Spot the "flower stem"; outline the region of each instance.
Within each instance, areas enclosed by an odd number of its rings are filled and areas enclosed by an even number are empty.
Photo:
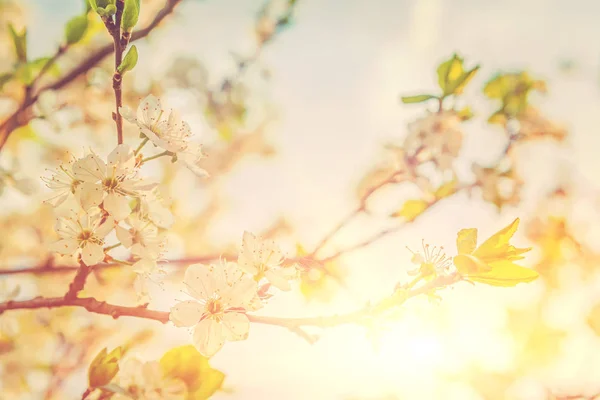
[[[135,155],[137,155],[149,140],[146,136],[141,142],[139,146],[135,149],[134,154]]]
[[[163,156],[170,155],[171,155],[171,152],[167,151],[164,151],[164,152],[157,154],[153,156],[148,157],[141,160],[141,163],[144,163],[151,160],[156,159]]]
[[[104,248],[105,253],[106,252],[118,247],[121,246],[121,243],[117,243],[117,244],[112,245]]]
[[[114,263],[126,265],[133,265],[132,263],[124,260],[120,260],[118,259],[112,258],[112,260]]]

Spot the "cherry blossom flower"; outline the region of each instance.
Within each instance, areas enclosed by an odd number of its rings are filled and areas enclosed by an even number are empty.
[[[171,110],[167,116],[161,105],[160,100],[151,94],[140,102],[136,114],[128,107],[123,107],[119,108],[120,114],[128,121],[138,126],[143,134],[156,146],[161,148],[173,154],[174,160],[183,162],[187,168],[197,175],[203,177],[208,175],[206,171],[199,166],[199,162],[205,157],[199,144],[190,142],[190,138],[192,134],[190,126],[186,122],[181,119],[178,113]]]
[[[210,357],[218,352],[224,344],[226,340],[235,341],[246,339],[249,331],[249,322],[246,312],[250,310],[256,310],[262,306],[257,295],[257,283],[249,276],[243,273],[235,263],[222,261],[216,265],[195,264],[188,267],[185,273],[184,281],[188,294],[192,296],[194,300],[183,301],[171,308],[170,319],[177,327],[193,327],[193,341],[199,352],[205,356]]]
[[[409,124],[409,133],[404,142],[404,149],[411,155],[419,155],[422,161],[432,160],[443,170],[447,170],[451,169],[453,160],[457,157],[462,146],[463,137],[463,133],[460,128],[461,119],[457,112],[451,110],[438,113],[431,113]]]
[[[147,362],[143,363],[136,359],[129,359],[122,363],[116,381],[117,385],[126,393],[122,394],[118,393],[112,399],[117,400],[184,400],[188,394],[186,386],[184,382],[178,379],[166,378],[158,361]]]
[[[55,226],[55,230],[61,239],[51,245],[51,250],[64,255],[71,255],[80,252],[83,263],[88,266],[97,264],[103,260],[105,255],[103,250],[104,238],[114,228],[114,219],[110,216],[106,217],[101,213],[82,213],[78,216],[74,213],[65,217],[58,218]]]
[[[141,213],[146,218],[154,223],[157,227],[164,228],[170,228],[174,222],[174,218],[169,208],[163,204],[162,197],[157,189],[156,191],[149,192],[149,193],[141,199]]]
[[[54,192],[51,198],[44,201],[48,203],[55,207],[56,207],[64,203],[70,195],[75,195],[85,210],[88,204],[87,199],[81,199],[81,181],[75,177],[73,170],[73,165],[76,160],[74,158],[60,165],[52,175],[51,177],[42,177],[42,180],[47,184],[45,185]]]
[[[118,146],[108,155],[108,163],[104,163],[96,154],[92,153],[74,163],[73,168],[74,177],[81,181],[82,191],[81,197],[85,199],[88,206],[94,206],[103,203],[103,208],[118,220],[126,218],[131,212],[128,196],[135,197],[142,197],[145,192],[157,186],[136,177],[137,173],[134,154],[130,150],[128,146],[123,144]]]
[[[158,229],[151,221],[140,218],[140,214],[131,214],[125,221],[131,227],[127,229],[119,224],[115,228],[117,237],[123,246],[131,251],[138,259],[133,268],[136,272],[145,273],[150,273],[154,271],[156,267],[156,261],[160,256],[164,248],[163,236],[159,235]]]
[[[295,267],[291,266],[283,266],[284,257],[281,251],[273,241],[265,240],[248,232],[244,232],[242,246],[238,258],[238,265],[246,272],[253,275],[259,280],[264,277],[274,286],[282,290],[287,291],[292,289],[288,281],[297,278],[297,271]]]

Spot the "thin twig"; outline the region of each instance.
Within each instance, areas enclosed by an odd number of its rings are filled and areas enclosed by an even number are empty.
[[[111,304],[91,298],[73,298],[57,297],[51,298],[37,297],[31,300],[19,301],[10,301],[0,304],[0,314],[6,311],[13,310],[70,307],[82,307],[93,313],[108,315],[115,319],[127,316],[157,321],[166,324],[169,320],[169,312],[150,310],[144,306],[130,307]],[[250,321],[256,323],[279,326],[286,328],[296,333],[301,332],[296,328],[305,326],[328,327],[356,323],[371,315],[374,308],[370,306],[350,313],[325,316],[298,318],[291,318],[248,315]],[[440,276],[418,288],[405,292],[404,301],[435,289],[451,285],[459,281],[460,277],[456,275]]]
[[[79,267],[68,265],[60,265],[54,266],[50,264],[31,268],[9,269],[0,269],[0,276],[5,275],[31,274],[38,275],[61,273],[71,273],[77,271]],[[235,255],[203,255],[205,256],[186,257],[178,259],[161,261],[160,264],[165,265],[175,265],[201,263],[211,262],[221,258],[230,259],[234,259],[238,257]],[[94,271],[118,267],[122,267],[122,263],[112,262],[114,263],[99,264],[94,267]]]
[[[33,96],[31,96],[6,119],[0,125],[0,150],[2,149],[11,133],[18,128],[27,124],[33,117],[31,110],[31,106],[37,102],[41,93],[50,90],[57,90],[69,84],[77,78],[84,74],[113,52],[114,44],[107,44],[94,52],[80,63],[68,73],[61,78],[40,88]],[[131,42],[145,37],[165,19],[169,15],[182,0],[167,0],[165,5],[156,15],[152,22],[144,28],[134,32],[131,36]]]

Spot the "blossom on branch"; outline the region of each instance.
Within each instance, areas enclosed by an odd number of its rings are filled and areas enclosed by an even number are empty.
[[[288,282],[298,277],[298,272],[294,266],[283,266],[284,257],[281,251],[273,241],[265,240],[248,232],[244,232],[242,246],[238,258],[238,265],[247,273],[254,275],[255,280],[259,281],[264,277],[274,286],[281,290],[288,291],[292,288]]]
[[[143,196],[144,192],[153,189],[156,185],[145,181],[137,177],[136,161],[133,153],[127,145],[118,145],[109,155],[106,163],[93,153],[75,162],[73,166],[74,176],[82,182],[82,197],[86,199],[87,206],[95,206],[103,204],[103,208],[117,220],[121,220],[127,217],[131,212],[128,196],[138,198]]]
[[[80,254],[84,264],[89,266],[94,265],[102,261],[105,255],[103,247],[104,243],[104,238],[114,227],[114,218],[99,212],[91,213],[81,213],[77,216],[74,212],[67,216],[57,218],[55,229],[61,239],[51,245],[51,250],[64,255]]]
[[[226,341],[236,341],[246,339],[249,331],[249,320],[245,313],[263,307],[257,295],[257,284],[250,276],[243,273],[236,264],[231,262],[222,261],[218,264],[214,265],[195,264],[188,267],[185,273],[184,282],[188,293],[194,300],[183,301],[171,308],[170,319],[177,327],[193,327],[193,342],[200,353],[207,357],[211,356],[217,353]]]
[[[119,111],[123,118],[139,127],[142,134],[156,146],[161,148],[172,154],[174,160],[183,162],[187,168],[197,175],[202,177],[207,176],[207,172],[199,166],[200,161],[205,157],[199,144],[190,142],[191,133],[191,129],[187,122],[183,121],[177,112],[171,110],[167,116],[165,111],[162,107],[159,99],[150,94],[140,102],[136,114],[128,107],[121,107]]]

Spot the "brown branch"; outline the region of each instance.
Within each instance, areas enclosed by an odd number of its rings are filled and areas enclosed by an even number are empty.
[[[299,327],[308,326],[320,327],[322,328],[348,324],[353,324],[373,315],[374,306],[368,306],[364,308],[350,313],[325,316],[292,318],[286,318],[263,316],[247,315],[251,322],[284,327],[292,330]],[[409,299],[429,292],[432,290],[452,285],[460,280],[459,275],[453,274],[452,275],[440,276],[429,282],[417,288],[407,291],[404,298],[404,302]]]
[[[115,121],[117,129],[117,138],[118,144],[123,144],[123,127],[122,116],[120,115],[119,108],[122,107],[122,76],[118,69],[122,62],[123,56],[123,52],[125,48],[122,44],[121,39],[121,23],[124,6],[124,0],[117,0],[116,5],[117,9],[115,19],[115,23],[112,29],[108,28],[112,36],[114,44],[115,64],[113,78],[113,88],[115,95],[115,111],[113,114],[113,120]]]
[[[61,273],[71,273],[78,271],[79,267],[68,265],[60,265],[54,266],[48,263],[45,265],[31,268],[9,269],[0,270],[0,276],[5,275],[31,274],[38,275]],[[217,255],[206,255],[204,256],[188,257],[172,260],[161,261],[161,265],[176,265],[185,264],[204,263],[214,261],[220,258],[231,259],[237,259],[236,255],[223,256]],[[111,263],[101,264],[94,266],[94,271],[118,267],[122,267],[123,263]]]
[[[351,246],[338,251],[327,257],[321,259],[321,262],[326,262],[337,258],[345,254],[365,247],[379,240],[384,237],[397,232],[408,224],[415,221],[442,200],[446,199],[453,196],[463,190],[467,190],[473,187],[475,185],[465,185],[458,188],[450,195],[442,198],[436,198],[435,200],[428,204],[427,208],[420,214],[410,221],[406,221],[394,227],[383,230],[360,242]]]
[[[135,307],[129,307],[110,304],[103,301],[99,301],[94,298],[72,298],[68,299],[63,297],[45,298],[41,297],[37,297],[33,299],[22,301],[9,301],[4,303],[0,303],[0,314],[8,310],[31,309],[69,307],[82,307],[90,312],[99,314],[108,315],[116,319],[120,317],[129,316],[158,321],[164,323],[169,322],[169,313],[160,311],[149,310],[143,306]]]
[[[91,298],[73,298],[57,297],[51,298],[37,297],[31,300],[19,301],[10,301],[0,304],[0,314],[6,311],[13,310],[70,307],[83,307],[89,312],[111,316],[115,319],[127,316],[158,321],[164,324],[169,321],[169,312],[150,310],[144,306],[130,307],[111,304]],[[284,318],[264,316],[248,315],[250,322],[284,327],[304,337],[305,332],[298,328],[303,326],[330,327],[361,322],[363,318],[371,316],[373,312],[373,306],[345,314],[299,318]],[[440,276],[418,288],[407,291],[401,303],[396,306],[400,306],[405,301],[411,298],[428,292],[435,289],[451,285],[461,280],[457,274],[445,276]]]
[[[57,90],[62,88],[70,83],[80,76],[84,74],[113,52],[114,44],[107,44],[94,52],[80,63],[63,77],[54,82],[41,87],[36,94],[32,96],[24,102],[5,120],[0,125],[0,150],[2,149],[11,133],[18,128],[27,124],[33,118],[31,110],[31,106],[37,102],[41,93],[48,90]],[[146,27],[135,32],[131,36],[131,41],[133,41],[144,38],[155,28],[169,15],[182,0],[167,0],[165,6],[159,11],[151,22]]]
[[[87,278],[90,274],[92,272],[93,266],[87,266],[82,260],[75,276],[70,284],[67,292],[64,296],[65,300],[69,300],[77,298],[78,294],[84,288]]]

